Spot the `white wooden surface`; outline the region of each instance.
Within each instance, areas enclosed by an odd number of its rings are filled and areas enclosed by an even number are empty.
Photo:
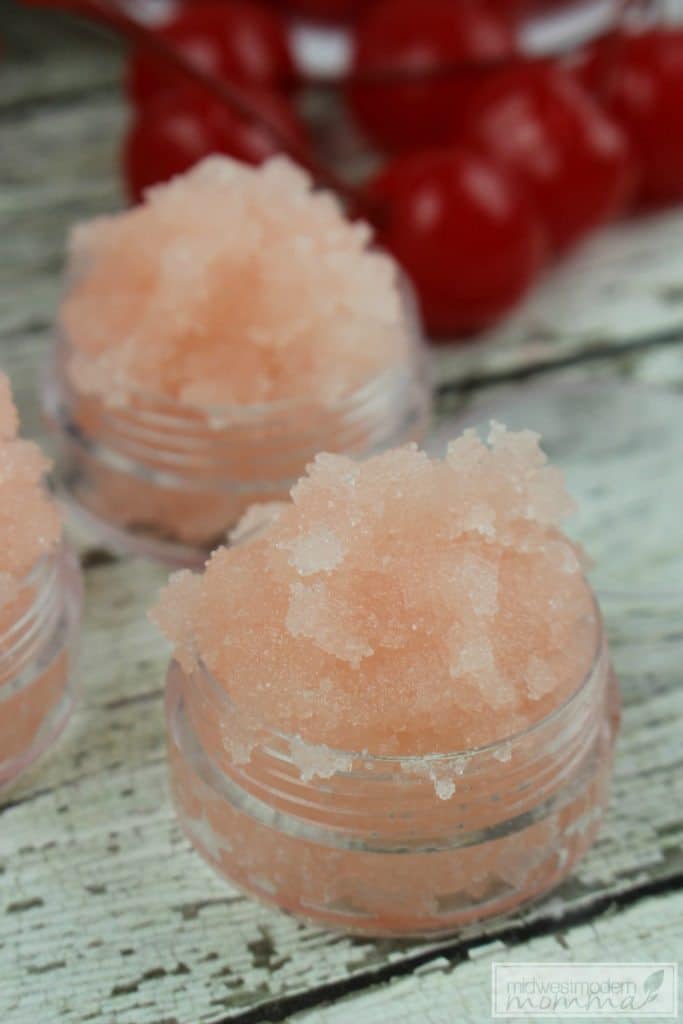
[[[295,1014],[289,1021],[298,1024],[345,1024],[352,1019],[367,1024],[413,1024],[416,1020],[424,1024],[479,1024],[489,1018],[491,966],[493,962],[519,962],[520,950],[494,940],[471,948],[460,958],[437,957],[410,975],[341,999],[337,1004]],[[522,953],[527,961],[548,962],[564,961],[607,962],[618,953],[619,960],[668,962],[680,934],[680,921],[683,916],[683,896],[678,892],[672,895],[647,898],[615,915],[607,914],[593,922],[568,930],[551,930],[526,942]]]
[[[471,948],[465,956],[452,960],[444,956],[437,957],[412,974],[342,999],[337,1004],[303,1012],[289,1018],[293,1024],[342,1024],[355,1019],[367,1024],[412,1024],[416,1021],[426,1024],[479,1024],[489,1018],[491,966],[493,962],[514,963],[521,959],[519,950],[494,941]],[[533,962],[608,962],[617,952],[621,961],[640,961],[669,962],[680,931],[680,921],[683,916],[683,895],[678,892],[672,895],[647,898],[615,915],[606,915],[593,922],[575,927],[569,931],[553,930],[533,938],[524,945],[524,959]]]
[[[520,914],[438,943],[373,942],[316,931],[244,898],[210,872],[178,832],[166,790],[161,695],[167,652],[144,615],[165,575],[162,569],[137,562],[114,562],[80,537],[87,582],[87,611],[81,667],[84,691],[82,702],[60,746],[0,798],[0,1023],[5,1024],[100,1022],[104,1024],[204,1024],[233,1021],[380,1022],[445,1024],[489,1019],[488,975],[490,959],[677,959],[683,948],[683,633],[681,600],[673,587],[646,601],[636,586],[612,594],[604,608],[626,702],[612,805],[598,842],[572,878],[550,899]],[[116,204],[115,148],[124,117],[116,94],[117,58],[112,46],[45,16],[4,9],[0,23],[6,42],[0,73],[0,364],[13,378],[27,433],[41,437],[35,375],[49,341],[65,227],[72,219]],[[624,321],[624,275],[577,277],[588,250],[560,274],[594,290],[590,314],[557,280],[530,301],[553,327],[551,295],[565,296],[562,324],[519,345],[519,319],[481,349],[442,351],[437,359],[443,411],[507,406],[521,394],[515,382],[492,384],[529,368],[544,368],[545,414],[550,414],[557,385],[634,379],[683,392],[683,347],[674,341],[683,317],[683,221],[673,216],[614,243],[615,263],[630,259],[623,251],[658,254],[638,257],[633,294],[648,285]],[[661,468],[661,500],[680,510],[682,496],[666,493],[681,463],[675,441],[683,435],[683,417],[665,419],[671,462]],[[662,541],[671,578],[683,579],[683,538],[675,523]],[[634,452],[629,445],[615,457],[611,488],[632,474]],[[660,344],[643,344],[642,326],[667,333]],[[620,552],[606,541],[607,566],[618,567]],[[631,550],[634,585],[646,569]],[[574,469],[582,479],[581,455]]]

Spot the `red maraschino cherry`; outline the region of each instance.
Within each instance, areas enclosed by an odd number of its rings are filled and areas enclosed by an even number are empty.
[[[422,152],[395,158],[369,185],[370,195],[384,207],[384,217],[379,220],[378,241],[396,256],[416,286],[426,324],[432,334],[442,336],[464,335],[490,325],[514,306],[532,284],[544,260],[544,236],[534,208],[510,177],[487,157],[463,147]]]
[[[290,81],[294,73],[294,66],[285,26],[276,12],[243,0],[222,0],[222,2],[199,2],[185,5],[174,18],[156,30],[157,34],[203,70],[220,80],[266,87],[274,87]],[[138,50],[133,56],[129,67],[128,92],[136,104],[142,104],[158,92],[178,84],[177,72],[152,52]]]
[[[308,19],[325,22],[343,22],[355,18],[362,9],[368,6],[371,0],[288,0],[287,6],[292,12]]]
[[[627,142],[622,131],[569,74],[548,65],[520,65],[496,74],[478,90],[471,103],[463,126],[454,125],[453,138],[460,138],[486,152],[500,165],[516,175],[519,182],[526,186],[541,215],[554,250],[561,251],[594,228],[620,214],[631,194],[635,173]]]
[[[241,117],[199,88],[179,86],[151,99],[137,112],[125,140],[123,154],[123,169],[129,195],[133,201],[140,201],[145,189],[183,172],[211,153],[221,153],[252,164],[258,164],[282,150],[281,137],[275,138],[262,123]],[[252,88],[246,93],[250,101],[269,122],[277,126],[282,137],[289,137],[300,146],[306,145],[306,130],[286,99],[278,94]]]
[[[358,82],[348,89],[349,102],[356,119],[371,141],[383,148],[398,151],[445,142],[452,116],[464,109],[478,75],[476,71],[457,68],[461,64],[507,57],[515,52],[515,39],[511,21],[495,6],[485,0],[381,0],[360,18],[355,30],[353,76],[394,76],[381,84]],[[446,73],[433,73],[440,67],[449,69]]]
[[[628,136],[639,166],[639,200],[648,206],[683,201],[683,29],[658,29],[631,36],[624,36],[619,56],[619,69],[611,78],[607,106]]]

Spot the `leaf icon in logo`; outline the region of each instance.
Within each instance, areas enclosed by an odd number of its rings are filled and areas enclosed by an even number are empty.
[[[649,1003],[655,1000],[659,991],[662,986],[664,978],[664,970],[660,969],[651,973],[643,982],[643,986],[646,997],[646,1002]]]

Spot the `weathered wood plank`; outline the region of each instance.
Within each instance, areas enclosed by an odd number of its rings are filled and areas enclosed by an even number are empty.
[[[490,984],[492,963],[543,962],[670,962],[681,947],[681,922],[683,918],[683,894],[679,892],[645,899],[616,916],[606,915],[587,924],[568,930],[558,928],[554,933],[534,939],[525,946],[522,955],[518,949],[495,943],[471,949],[468,959],[454,964],[443,958],[435,961],[413,975],[338,1002],[335,1006],[317,1009],[290,1017],[290,1024],[345,1024],[353,1020],[368,1024],[413,1024],[418,1021],[430,1024],[478,1024],[491,1018]],[[683,1010],[683,1002],[679,996],[679,1005]]]
[[[117,88],[120,80],[120,48],[109,38],[73,19],[47,11],[36,12],[23,9],[13,0],[3,0],[0,24],[3,42],[2,86],[0,93],[0,116],[19,113],[37,106],[53,107],[74,98],[80,99]]]

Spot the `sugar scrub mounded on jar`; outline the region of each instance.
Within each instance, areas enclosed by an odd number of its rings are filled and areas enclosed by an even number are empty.
[[[291,491],[291,502],[249,512],[233,547],[216,550],[201,576],[186,572],[174,576],[152,616],[175,645],[167,692],[171,775],[180,818],[194,843],[225,875],[264,898],[310,919],[357,931],[379,934],[435,934],[511,907],[557,884],[593,840],[607,797],[619,703],[597,603],[583,573],[583,554],[561,529],[574,507],[558,470],[548,464],[535,434],[493,424],[486,444],[471,430],[450,444],[445,460],[432,459],[411,444],[360,462],[338,455],[320,454]]]
[[[415,312],[393,260],[372,248],[371,231],[365,223],[349,221],[330,192],[315,191],[310,178],[284,156],[255,169],[225,157],[211,157],[168,184],[150,189],[140,207],[97,219],[73,229],[69,249],[67,288],[60,310],[55,379],[48,385],[48,407],[64,439],[63,475],[76,501],[102,525],[169,543],[169,561],[187,561],[181,546],[207,547],[219,541],[251,502],[284,497],[309,460],[322,448],[362,455],[422,435],[428,406]]]
[[[45,488],[43,478],[50,464],[36,444],[18,437],[18,418],[8,378],[0,371],[0,785],[11,780],[49,745],[66,723],[74,698],[70,677],[70,647],[80,610],[80,579],[74,561],[63,545],[61,520],[57,507]]]

